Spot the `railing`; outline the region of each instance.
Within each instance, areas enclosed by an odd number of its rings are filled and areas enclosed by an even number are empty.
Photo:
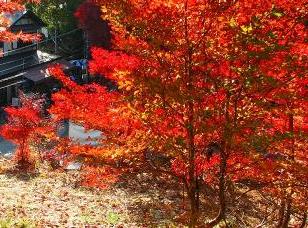
[[[44,44],[50,41],[52,41],[56,44],[57,41],[55,40],[63,37],[64,37],[68,35],[77,31],[81,31],[82,30],[78,28],[73,30],[72,30],[68,32],[58,35],[56,37],[48,39],[46,39],[42,41],[38,42],[34,44],[28,45],[17,49],[4,52],[0,53],[4,56],[7,56],[17,51],[21,51],[28,48],[33,47],[37,47],[42,44]]]
[[[2,73],[9,72],[15,69],[16,71],[19,70],[23,70],[27,67],[25,66],[29,67],[36,64],[29,64],[27,61],[27,60],[36,59],[36,55],[31,55],[17,60],[11,61],[4,63],[0,64],[0,66],[16,63],[20,63],[22,64],[15,65],[13,66],[0,71],[0,76],[5,74]],[[40,60],[38,60],[38,63],[40,63]]]
[[[0,63],[0,67],[2,67],[6,65],[9,67],[3,70],[0,70],[0,76],[9,73],[20,70],[24,70],[29,67],[43,63],[48,62],[57,58],[59,57],[57,56],[56,58],[52,59],[48,59],[47,61],[43,61],[34,54],[35,55],[28,56],[14,60],[2,63]],[[55,40],[66,36],[77,31],[79,31],[82,29],[74,29],[74,30],[58,35],[55,39],[51,38],[37,43],[25,46],[24,47],[1,53],[6,57],[10,55],[12,55],[12,53],[20,53],[26,50],[27,51],[31,48],[36,49],[41,45],[46,44],[51,41],[56,45],[57,41]],[[31,59],[36,60],[34,64],[32,62],[31,64]],[[13,63],[18,64],[13,66],[8,66],[15,64]]]
[[[28,45],[23,47],[8,51],[4,52],[1,52],[1,57],[5,57],[10,56],[13,54],[20,53],[27,49],[29,50],[30,49],[34,49],[32,48],[37,47],[37,44],[30,44],[32,45]]]
[[[3,58],[7,57],[22,53],[26,52],[33,51],[37,50],[37,44],[33,44],[25,46],[24,47],[12,50],[11,50],[9,55],[2,54],[2,57],[5,57]]]
[[[20,74],[16,75],[13,76],[9,77],[8,77],[1,79],[0,80],[1,83],[7,81],[17,78],[21,77],[20,76]]]

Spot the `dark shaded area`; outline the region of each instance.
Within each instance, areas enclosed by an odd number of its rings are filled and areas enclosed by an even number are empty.
[[[80,6],[76,12],[75,15],[77,17],[79,21],[79,25],[82,29],[86,31],[88,36],[89,44],[90,45],[94,44],[96,46],[102,47],[108,49],[112,48],[111,47],[111,40],[112,36],[111,33],[111,29],[107,21],[102,20],[100,7],[91,1],[87,1],[80,5]]]

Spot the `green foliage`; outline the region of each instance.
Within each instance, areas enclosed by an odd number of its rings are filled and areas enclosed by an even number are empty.
[[[84,1],[82,0],[41,0],[40,4],[36,5],[32,4],[29,4],[28,7],[30,9],[40,17],[47,25],[49,30],[59,29],[61,33],[62,32],[69,31],[77,27],[77,21],[74,14],[79,5]]]
[[[92,224],[93,222],[93,218],[92,220],[91,215],[85,214],[83,214],[79,216],[81,221],[85,223],[86,224]]]
[[[0,219],[0,228],[8,228],[12,227],[13,223],[13,221],[11,219],[7,218],[5,219]]]
[[[120,220],[120,216],[117,214],[113,212],[108,212],[106,216],[106,221],[110,224],[114,225],[117,224]]]
[[[36,227],[34,223],[28,219],[25,218],[15,221],[11,218],[6,218],[4,219],[0,219],[0,228],[11,228],[15,227],[20,228],[34,228]]]
[[[21,219],[21,220],[17,222],[16,227],[21,228],[33,228],[37,227],[33,224],[33,222],[27,219]]]

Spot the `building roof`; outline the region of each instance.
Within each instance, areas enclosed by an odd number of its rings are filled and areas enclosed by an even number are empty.
[[[62,68],[63,70],[67,70],[73,68],[74,66],[74,65],[67,61],[63,59],[57,59],[57,60],[43,64],[41,64],[37,66],[27,70],[28,71],[23,72],[23,77],[24,77],[34,82],[34,83],[38,83],[50,77],[50,75],[48,72],[48,68],[50,65],[51,64],[59,64]]]
[[[20,11],[13,13],[6,13],[5,12],[4,17],[9,20],[9,28],[13,27],[19,20],[26,16],[30,16],[37,24],[43,27],[46,26],[44,22],[37,16],[31,11],[29,10],[23,10],[25,11]]]

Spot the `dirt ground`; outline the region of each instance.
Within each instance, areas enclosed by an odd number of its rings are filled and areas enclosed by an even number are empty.
[[[174,223],[178,216],[186,212],[178,209],[176,205],[181,205],[181,197],[177,188],[169,190],[165,186],[161,189],[159,181],[155,181],[152,187],[147,186],[153,177],[146,173],[137,175],[133,178],[127,177],[106,189],[88,188],[77,186],[80,178],[80,171],[71,171],[67,172],[59,171],[53,171],[41,169],[37,175],[32,176],[24,175],[18,176],[5,172],[3,166],[7,165],[7,161],[2,159],[0,167],[0,227],[18,227],[24,224],[28,227],[131,227],[181,227],[182,225]]]

